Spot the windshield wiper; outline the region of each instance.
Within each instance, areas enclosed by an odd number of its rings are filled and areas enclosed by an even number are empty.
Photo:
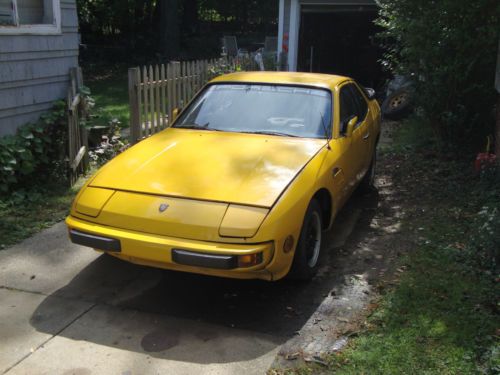
[[[272,131],[253,131],[249,132],[244,132],[247,133],[254,134],[273,135],[278,136],[295,137],[299,137],[299,136],[287,133],[278,132]]]
[[[203,125],[193,124],[182,124],[184,125],[175,126],[175,128],[190,129],[204,130],[211,131],[221,131],[220,129],[210,128],[208,128],[209,122],[207,122],[207,123]]]

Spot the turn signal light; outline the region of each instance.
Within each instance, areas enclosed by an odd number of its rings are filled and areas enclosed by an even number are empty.
[[[262,261],[262,253],[257,253],[255,254],[250,254],[242,255],[238,256],[238,267],[241,268],[245,268],[254,266],[260,264]]]
[[[288,253],[293,250],[294,241],[293,236],[289,235],[285,240],[283,245],[283,249],[284,253]]]

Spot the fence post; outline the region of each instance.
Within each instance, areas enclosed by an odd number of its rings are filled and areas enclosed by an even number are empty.
[[[141,132],[140,113],[138,93],[140,81],[140,71],[138,67],[133,68],[129,68],[128,73],[128,89],[129,95],[130,117],[130,143],[133,144],[137,142],[141,137]]]
[[[87,129],[84,125],[82,128],[81,126],[81,142],[84,147],[85,145],[85,151],[86,149],[82,162],[83,162],[82,167],[82,172],[85,172],[88,168],[90,164],[89,159],[88,133]],[[79,89],[84,86],[83,79],[83,75],[81,67],[78,67],[76,71],[77,85]]]
[[[173,65],[169,62],[166,67],[167,93],[166,99],[167,103],[167,113],[166,111],[167,119],[167,126],[171,127],[172,111],[174,102],[173,95]]]
[[[161,85],[159,65],[155,65],[154,70],[154,77],[155,93],[154,91],[155,99],[155,110],[156,118],[154,130],[153,132],[156,133],[160,131],[162,129],[161,124],[161,109],[160,104],[161,106],[160,95],[160,85]]]
[[[162,129],[166,128],[167,124],[167,113],[166,94],[167,78],[164,64],[161,64],[160,72],[161,92],[161,127]]]
[[[74,148],[74,137],[75,137],[74,133],[73,118],[71,108],[71,104],[73,99],[72,94],[72,88],[70,84],[67,91],[67,104],[66,108],[68,128],[68,161],[67,166],[68,170],[68,174],[70,186],[73,186],[74,182],[74,175],[73,171],[71,167],[75,153]],[[70,74],[70,80],[71,78],[71,72]]]
[[[181,75],[180,62],[176,61],[175,61],[170,64],[172,64],[173,72],[173,102],[172,109],[181,107],[180,106],[180,96],[181,90],[180,79]]]

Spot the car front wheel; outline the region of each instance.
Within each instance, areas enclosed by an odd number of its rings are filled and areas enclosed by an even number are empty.
[[[322,218],[321,209],[318,202],[314,199],[309,205],[305,215],[303,224],[295,253],[291,271],[289,275],[291,279],[302,280],[310,280],[317,273],[322,242]]]

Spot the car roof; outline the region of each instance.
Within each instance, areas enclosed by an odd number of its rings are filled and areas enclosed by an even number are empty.
[[[351,79],[347,77],[334,75],[315,73],[291,72],[236,72],[238,73],[233,73],[222,75],[212,80],[211,83],[241,83],[268,83],[290,85],[313,86],[332,90],[341,83]]]

